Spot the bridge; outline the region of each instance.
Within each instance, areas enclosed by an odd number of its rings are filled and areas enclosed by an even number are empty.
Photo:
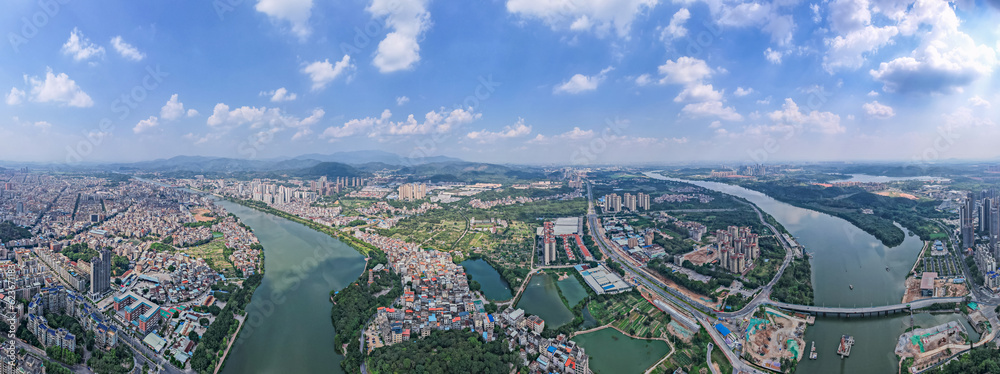
[[[935,304],[954,303],[964,302],[964,297],[953,297],[951,298],[931,298],[914,301],[910,303],[880,306],[866,307],[839,307],[809,306],[793,304],[789,304],[773,301],[773,300],[766,303],[782,309],[811,314],[822,317],[833,317],[856,318],[886,316],[892,314],[929,307]]]

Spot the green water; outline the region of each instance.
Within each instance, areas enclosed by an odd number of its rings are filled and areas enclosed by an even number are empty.
[[[585,299],[588,295],[583,285],[579,282],[575,276],[571,276],[568,278],[557,282],[559,288],[571,307],[576,306],[581,301]]]
[[[586,353],[591,357],[590,368],[594,373],[614,374],[619,373],[642,373],[661,359],[671,350],[665,341],[635,339],[627,336],[612,328],[606,328],[601,330],[576,336],[572,339],[584,348]]]
[[[330,320],[329,291],[335,289],[341,289],[356,279],[363,271],[365,261],[359,253],[340,241],[296,223],[220,199],[218,203],[239,217],[252,228],[265,249],[265,275],[247,309],[247,318],[239,337],[234,343],[222,374],[251,373],[344,373],[339,365],[342,360],[333,344],[335,333]]]
[[[545,322],[546,329],[555,329],[573,320],[573,315],[571,311],[565,307],[558,294],[556,278],[545,273],[539,273],[532,276],[519,301],[516,307],[522,309],[528,314],[539,315]]]
[[[823,318],[817,319],[816,324],[808,328],[804,337],[806,347],[802,349],[806,351],[812,348],[812,342],[816,341],[816,348],[819,358],[815,360],[804,359],[798,364],[796,373],[895,373],[899,362],[893,352],[899,337],[910,325],[909,314],[890,317],[863,319],[833,319]],[[919,313],[913,315],[913,323],[923,328],[927,328],[953,321],[958,321],[963,325],[972,340],[978,341],[980,337],[964,318],[956,314],[939,314]],[[852,335],[856,342],[848,358],[842,359],[836,353],[841,335]]]
[[[482,293],[490,300],[509,300],[513,295],[509,286],[501,277],[499,273],[487,262],[481,259],[463,261],[461,264],[472,279],[480,283]]]
[[[737,186],[714,182],[678,180],[648,173],[649,177],[685,182],[747,199],[781,223],[812,256],[811,263],[815,305],[841,307],[891,305],[900,303],[903,295],[905,278],[922,247],[922,240],[908,232],[904,242],[898,246],[889,248],[869,234],[840,218],[780,202],[762,193]],[[819,358],[815,360],[804,359],[798,368],[798,373],[885,373],[896,372],[898,364],[894,357],[895,342],[908,325],[910,316],[900,315],[875,319],[820,319],[806,330],[805,339],[811,349],[811,341],[816,341]],[[836,354],[836,345],[844,334],[855,336],[857,343],[849,358],[842,360]],[[931,320],[920,322],[921,317],[945,322],[965,318],[954,314],[932,316],[918,313],[914,318],[918,325],[929,328]],[[967,327],[971,336],[976,334]]]

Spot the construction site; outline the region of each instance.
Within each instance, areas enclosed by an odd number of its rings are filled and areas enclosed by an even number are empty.
[[[906,279],[905,284],[906,289],[901,303],[907,303],[922,299],[936,297],[960,297],[970,294],[965,283],[956,283],[955,280],[943,279],[934,279],[932,290],[924,290],[922,286],[922,279],[910,276]]]
[[[699,266],[707,264],[717,260],[717,253],[713,250],[714,246],[703,246],[703,247],[683,255],[682,261],[689,261],[696,266]]]
[[[745,330],[745,341],[744,352],[748,354],[751,360],[758,365],[781,372],[781,360],[785,359],[800,361],[805,354],[806,345],[803,339],[807,324],[806,320],[794,317],[770,308],[766,308],[763,313],[757,313],[754,318],[750,319]]]
[[[912,371],[921,368],[925,368],[949,357],[953,351],[957,351],[968,347],[968,334],[960,323],[953,321],[948,323],[925,329],[917,329],[905,333],[900,336],[895,349],[895,354],[903,358],[913,358],[915,362],[910,366]]]

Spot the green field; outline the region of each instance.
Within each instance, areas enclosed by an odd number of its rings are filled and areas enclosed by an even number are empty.
[[[193,257],[204,259],[209,266],[214,270],[223,274],[228,277],[235,276],[236,274],[231,262],[225,256],[225,241],[224,237],[217,237],[208,243],[200,246],[179,249],[178,251],[189,255]]]

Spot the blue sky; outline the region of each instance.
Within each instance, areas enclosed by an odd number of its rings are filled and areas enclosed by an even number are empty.
[[[753,1],[697,0],[492,0],[473,2],[414,0],[307,0],[111,1],[98,6],[70,0],[10,0],[0,16],[0,92],[0,159],[19,161],[97,162],[147,160],[185,154],[257,159],[376,148],[406,155],[445,155],[490,162],[574,164],[701,161],[776,162],[795,160],[903,160],[919,162],[999,157],[1000,80],[995,72],[1000,59],[1000,5],[987,1],[901,0]]]

